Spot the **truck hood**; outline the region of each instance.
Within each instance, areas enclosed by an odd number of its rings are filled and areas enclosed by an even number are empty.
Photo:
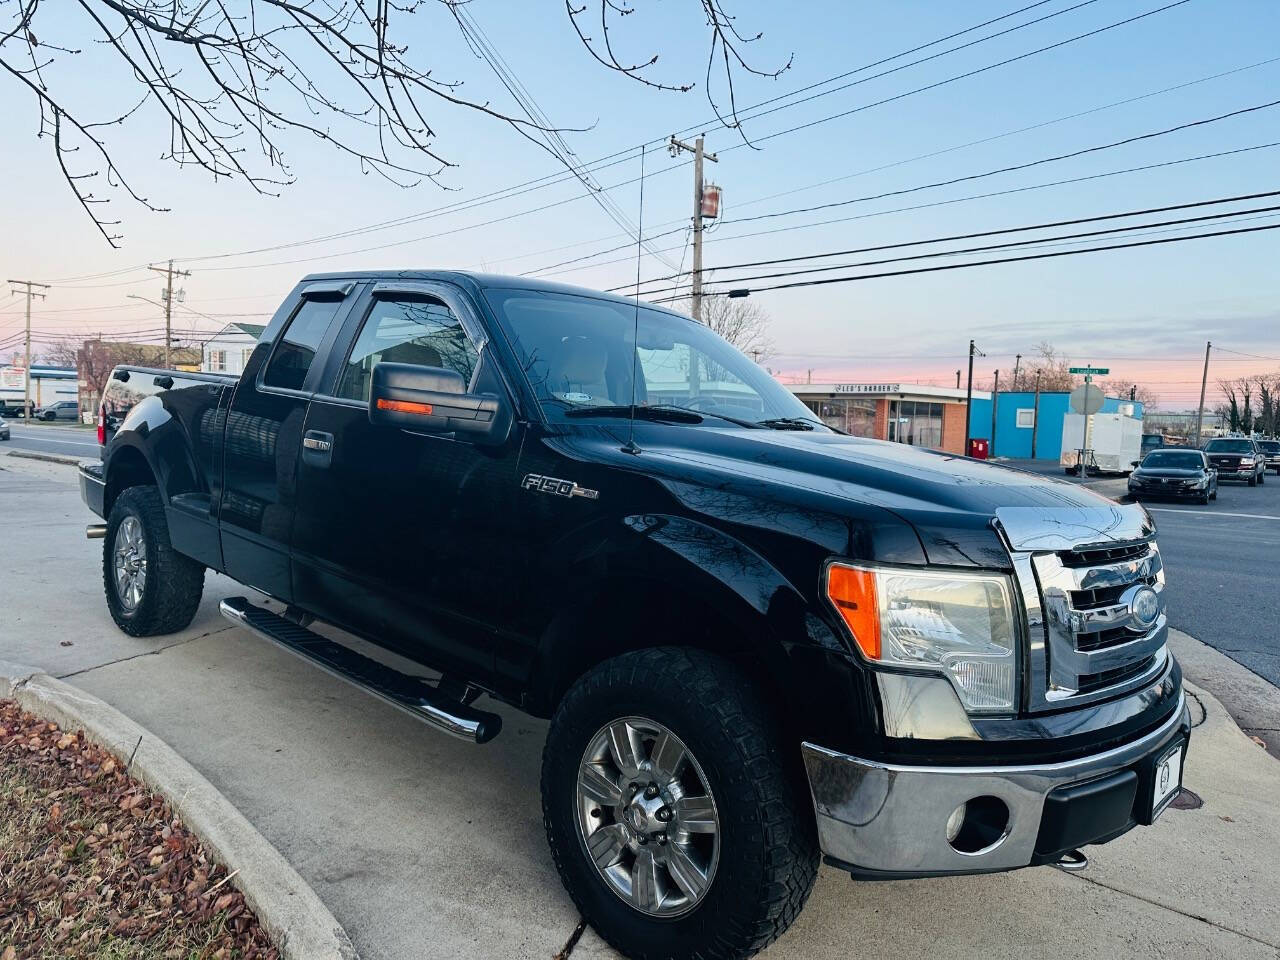
[[[1149,516],[1137,505],[1120,505],[1079,485],[1021,470],[901,444],[815,431],[738,430],[666,427],[640,440],[645,459],[679,465],[678,473],[716,475],[768,486],[767,496],[786,502],[791,491],[822,495],[824,499],[881,508],[909,523],[916,531],[930,563],[991,565],[1009,560],[994,530],[997,518],[1016,547],[1031,549],[1062,549],[1064,544],[1112,542],[1140,534],[1149,524]],[[1057,532],[1044,537],[1046,526]]]

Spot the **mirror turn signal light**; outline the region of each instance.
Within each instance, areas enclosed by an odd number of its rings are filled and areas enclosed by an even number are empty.
[[[875,573],[869,571],[832,563],[827,569],[826,593],[828,597],[850,630],[861,651],[868,659],[879,660],[881,656],[881,636]]]
[[[429,416],[433,414],[433,405],[425,403],[378,398],[376,402],[377,409],[410,414]]]

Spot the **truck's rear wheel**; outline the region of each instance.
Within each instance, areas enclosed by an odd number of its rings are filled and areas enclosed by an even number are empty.
[[[150,636],[175,632],[189,625],[198,607],[203,590],[204,566],[172,549],[160,493],[152,486],[135,486],[126,489],[116,500],[109,516],[103,551],[103,579],[107,605],[113,619],[121,631],[134,636]]]
[[[750,956],[776,939],[798,915],[815,880],[818,856],[811,808],[787,770],[778,733],[744,676],[726,661],[698,650],[660,648],[626,654],[594,668],[567,693],[554,716],[544,754],[542,780],[544,819],[553,856],[568,891],[584,917],[604,939],[630,957],[715,960]]]

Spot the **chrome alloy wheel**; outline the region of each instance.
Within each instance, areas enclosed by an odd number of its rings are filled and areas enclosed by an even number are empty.
[[[590,740],[579,765],[576,798],[579,833],[587,853],[609,889],[634,908],[652,917],[673,918],[694,909],[711,887],[719,857],[720,821],[708,780],[697,760],[680,739],[659,722],[630,716],[608,723]]]
[[[136,610],[142,599],[146,584],[147,572],[147,558],[146,545],[141,522],[136,516],[128,515],[122,520],[117,528],[113,544],[115,585],[117,596],[123,608],[130,613]]]

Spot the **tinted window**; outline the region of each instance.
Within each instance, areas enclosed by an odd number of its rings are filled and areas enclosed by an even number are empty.
[[[1266,440],[1262,441],[1259,441],[1258,445],[1265,451],[1269,453],[1273,453],[1280,452],[1280,440]]]
[[[1216,439],[1210,441],[1205,447],[1206,452],[1217,453],[1252,453],[1254,450],[1252,441],[1244,439]]]
[[[1143,460],[1142,467],[1151,468],[1196,469],[1203,467],[1203,458],[1198,452],[1184,451],[1177,452],[1169,451],[1158,451],[1150,454]]]
[[[325,300],[305,299],[281,336],[263,377],[263,385],[297,390],[301,389],[317,349],[342,301],[338,299]]]
[[[444,303],[431,298],[409,300],[375,300],[357,338],[337,388],[337,396],[368,402],[372,369],[379,362],[394,362],[449,369],[458,373],[469,386],[477,361],[477,354],[456,316]]]

